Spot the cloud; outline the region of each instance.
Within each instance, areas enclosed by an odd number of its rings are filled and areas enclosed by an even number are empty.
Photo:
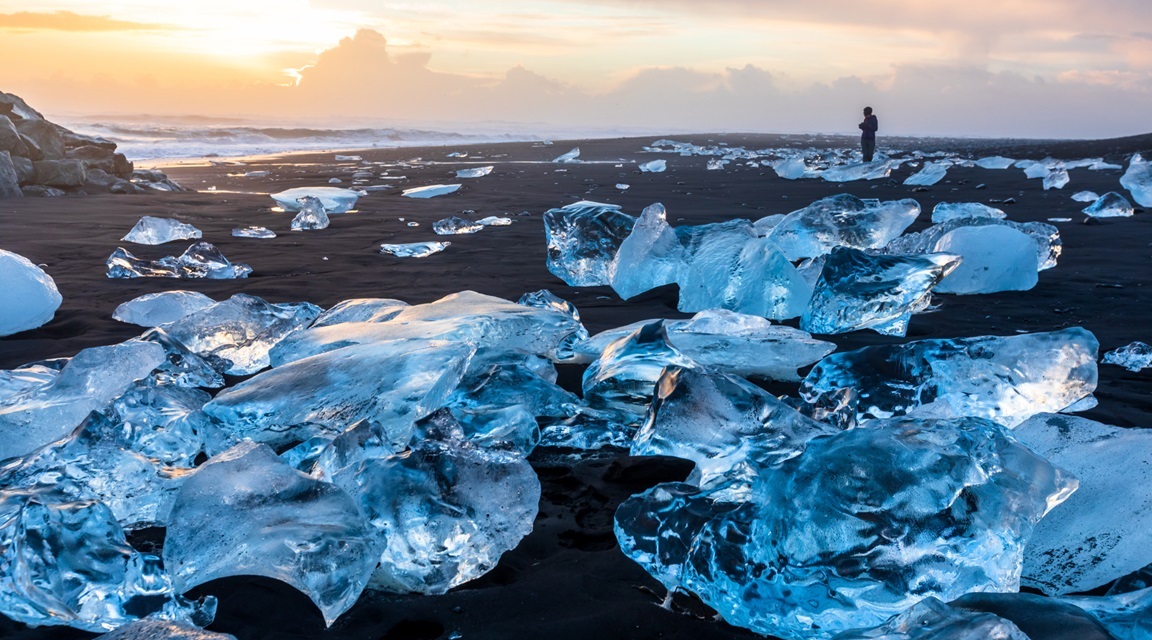
[[[68,11],[57,11],[50,13],[23,12],[0,14],[0,29],[21,30],[50,30],[74,32],[158,31],[163,30],[176,30],[175,26],[120,20],[107,17],[79,14]]]

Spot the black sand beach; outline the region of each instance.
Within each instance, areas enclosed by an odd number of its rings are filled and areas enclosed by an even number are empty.
[[[920,191],[900,184],[914,169],[902,167],[887,180],[835,184],[819,180],[784,181],[771,170],[733,163],[721,171],[707,171],[706,158],[642,152],[654,138],[569,141],[353,151],[369,162],[423,161],[388,171],[406,180],[376,180],[396,187],[362,197],[355,213],[334,215],[328,230],[290,233],[291,214],[273,213],[268,193],[299,186],[326,186],[332,176],[349,180],[332,153],[254,159],[245,167],[190,163],[161,167],[172,179],[198,192],[0,200],[0,247],[44,265],[65,298],[53,321],[38,329],[0,339],[0,370],[125,340],[141,330],[110,318],[116,305],[145,293],[188,288],[219,300],[241,291],[275,302],[308,301],[326,308],[346,298],[389,297],[420,304],[466,289],[510,299],[544,288],[575,304],[591,333],[647,318],[680,317],[674,285],[623,302],[608,288],[570,288],[546,270],[542,212],[583,199],[622,205],[632,216],[656,201],[666,205],[670,225],[691,225],[789,212],[837,192],[885,200],[914,197],[925,211],[909,231],[926,229],[935,203],[1016,200],[1001,206],[1013,221],[1058,219],[1064,248],[1058,267],[1040,273],[1039,284],[1031,291],[971,296],[936,296],[937,310],[913,318],[906,339],[861,332],[830,337],[842,351],[867,345],[919,339],[1013,334],[1081,326],[1096,334],[1103,353],[1137,340],[1152,340],[1147,318],[1152,298],[1152,214],[1083,223],[1082,204],[1069,198],[1076,190],[1119,191],[1121,170],[1072,169],[1066,188],[1048,191],[1017,169],[950,168],[946,180]],[[550,638],[754,638],[758,635],[719,622],[699,603],[678,596],[671,610],[659,607],[664,595],[658,583],[616,549],[611,517],[620,501],[659,482],[683,479],[692,466],[677,460],[631,458],[618,449],[591,454],[539,448],[530,459],[544,486],[535,530],[490,573],[443,596],[407,597],[367,594],[329,629],[308,598],[273,580],[236,578],[212,582],[197,590],[221,599],[213,629],[247,639]],[[188,245],[128,246],[118,240],[144,215],[174,217],[194,225],[231,260],[253,266],[248,279],[219,281],[149,279],[106,279],[104,260],[119,245],[148,260],[180,253]],[[1131,152],[1152,150],[1152,136],[1100,141],[881,140],[881,147],[951,151],[974,158],[999,154],[1021,159],[1103,157],[1124,165]],[[1117,426],[1152,426],[1152,371],[1136,373],[1101,364],[1097,407],[1082,416]],[[449,216],[511,216],[513,225],[451,238],[447,251],[422,259],[400,259],[378,253],[379,244],[436,240],[431,223]],[[853,146],[853,139],[799,136],[674,135],[674,139],[705,145],[722,142],[751,149],[781,146]],[[91,638],[91,634],[63,628],[29,629],[0,617],[0,637],[16,639]],[[455,194],[423,200],[398,197],[402,188],[457,181],[465,186]],[[263,225],[280,234],[274,239],[233,238],[232,228]],[[485,178],[456,180],[454,170],[491,164],[496,169]],[[560,366],[561,383],[579,392],[581,367]],[[577,145],[584,163],[556,165],[549,160]],[[639,173],[636,163],[665,158],[666,173]],[[229,173],[268,170],[268,177],[228,177]],[[772,392],[793,394],[796,386],[780,384]],[[144,546],[157,542],[146,533],[133,540]],[[446,157],[453,151],[468,152],[467,159]]]

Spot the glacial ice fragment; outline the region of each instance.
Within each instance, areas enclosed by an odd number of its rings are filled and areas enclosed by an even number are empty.
[[[1143,207],[1152,207],[1152,164],[1144,159],[1141,154],[1137,153],[1132,156],[1127,170],[1120,180],[1121,185],[1130,192],[1134,201]]]
[[[151,618],[143,618],[120,627],[116,630],[100,636],[94,640],[238,640],[232,635],[207,631],[189,623]]]
[[[299,211],[290,224],[293,231],[310,230],[319,230],[327,228],[330,223],[326,210],[320,198],[313,196],[304,196],[299,199]]]
[[[551,209],[543,213],[548,254],[546,264],[549,271],[571,286],[594,286],[611,284],[612,264],[621,245],[633,229],[636,219],[621,212],[619,206],[585,201],[580,201],[564,207]]]
[[[190,350],[179,341],[173,338],[160,328],[156,327],[144,332],[136,340],[158,343],[164,349],[166,361],[151,374],[150,378],[160,384],[186,388],[219,388],[224,386],[224,380],[221,374],[212,364],[220,364],[222,369],[228,365],[213,357],[211,363]]]
[[[476,223],[486,226],[509,226],[513,223],[510,217],[489,216],[476,220]]]
[[[1137,372],[1152,366],[1152,346],[1140,341],[1136,341],[1105,354],[1101,362],[1121,366],[1129,371]]]
[[[1095,192],[1091,191],[1081,191],[1072,195],[1071,197],[1073,201],[1091,203],[1099,199],[1100,195]]]
[[[658,203],[645,208],[633,227],[631,232],[621,243],[609,268],[612,288],[625,300],[651,289],[678,281],[686,264],[687,253],[671,227],[667,224],[665,207]]]
[[[1107,192],[1087,207],[1081,211],[1091,217],[1097,218],[1114,217],[1126,217],[1134,215],[1134,209],[1131,203],[1121,195],[1115,192]]]
[[[445,250],[452,242],[421,242],[419,243],[387,244],[380,244],[380,253],[392,255],[401,258],[420,258],[435,254]]]
[[[848,387],[860,392],[859,414],[861,419],[908,415],[927,418],[983,417],[1012,428],[1037,413],[1062,410],[1091,396],[1097,385],[1096,355],[1099,344],[1090,332],[1078,327],[1059,331],[1003,337],[989,336],[971,338],[915,341],[900,345],[866,347],[855,351],[830,354],[816,365],[802,383],[800,394],[811,403],[822,394]]]
[[[378,544],[365,517],[351,496],[332,484],[315,480],[291,468],[265,445],[244,442],[209,460],[187,479],[176,498],[168,525],[163,552],[164,564],[180,592],[215,579],[228,576],[255,575],[281,580],[301,591],[317,605],[329,626],[356,601],[379,559]]]
[[[784,179],[793,180],[808,177],[813,177],[803,157],[795,156],[794,157],[783,159],[772,164],[772,168],[779,177]]]
[[[874,628],[843,632],[834,636],[833,640],[1033,640],[1010,621],[991,613],[970,611],[952,607],[933,597],[928,597],[905,611],[892,617],[883,624]]]
[[[658,173],[666,171],[667,167],[666,161],[662,159],[647,162],[640,164],[638,167],[641,172],[650,173]]]
[[[121,240],[146,245],[158,245],[177,240],[202,239],[202,232],[193,226],[171,218],[162,218],[150,216],[144,216],[137,223]]]
[[[1006,214],[1000,209],[979,203],[972,202],[954,203],[940,202],[933,208],[932,217],[932,223],[938,224],[957,219],[983,217],[1001,219],[1006,218]]]
[[[916,220],[921,210],[919,204],[910,199],[872,204],[849,194],[840,194],[819,200],[786,216],[768,232],[768,237],[793,261],[829,254],[834,247],[843,246],[859,249],[871,249],[883,247],[899,235]]]
[[[959,256],[943,253],[916,255],[873,255],[850,248],[838,247],[827,257],[808,306],[800,320],[801,329],[816,334],[839,334],[867,328],[885,335],[905,336],[911,315],[923,310],[930,304],[932,289],[961,262]]]
[[[199,292],[180,290],[175,290],[141,295],[117,306],[112,316],[114,320],[146,327],[155,327],[176,321],[194,312],[215,304],[215,300]]]
[[[1152,586],[1140,590],[1103,596],[1064,596],[1056,599],[1087,612],[1102,623],[1115,640],[1149,640],[1152,636]]]
[[[1043,186],[1044,190],[1057,189],[1062,189],[1070,180],[1067,170],[1063,167],[1058,167],[1051,170],[1043,180]]]
[[[379,322],[389,320],[410,305],[406,302],[394,299],[378,298],[360,298],[341,301],[320,315],[312,324],[313,328],[351,322]]]
[[[951,161],[945,160],[941,161],[928,162],[916,173],[903,180],[903,184],[909,186],[928,186],[936,184],[946,176],[948,170],[952,165]]]
[[[0,337],[39,327],[50,321],[62,302],[62,298],[52,278],[40,268],[21,255],[0,249],[0,293],[5,301],[0,306]]]
[[[406,189],[402,191],[401,195],[405,197],[421,199],[425,199],[453,193],[460,189],[462,185],[458,184],[446,185],[436,184]]]
[[[432,226],[434,232],[438,235],[450,235],[473,234],[482,230],[485,226],[477,222],[459,217],[454,216],[434,222]]]
[[[247,227],[234,228],[232,231],[232,237],[239,237],[265,239],[273,238],[277,237],[276,233],[265,227],[259,226],[245,226]]]
[[[933,226],[923,231],[906,234],[895,239],[882,249],[883,254],[910,254],[933,253],[940,251],[939,244],[942,238],[951,232],[962,227],[993,226],[1005,226],[1023,232],[1032,238],[1036,245],[1037,259],[1040,271],[1055,267],[1063,249],[1059,231],[1056,227],[1046,223],[1036,222],[1021,223],[989,217],[971,217],[954,219]]]
[[[456,173],[456,177],[460,179],[467,178],[477,178],[489,175],[493,170],[495,166],[485,166],[481,167],[457,170]]]
[[[577,147],[553,159],[553,162],[558,163],[568,163],[579,162],[578,158],[580,155],[580,149]]]
[[[165,277],[176,278],[225,279],[246,278],[252,271],[251,267],[245,264],[237,263],[233,264],[212,244],[205,242],[200,242],[192,245],[179,257],[167,256],[155,261],[141,260],[122,248],[117,248],[106,261],[108,278]]]
[[[881,159],[865,163],[853,163],[831,167],[821,172],[820,177],[829,182],[847,182],[861,180],[874,180],[888,177],[895,168],[899,166],[900,161],[895,161]]]
[[[1038,260],[1035,241],[1027,234],[1007,226],[992,225],[959,227],[943,235],[935,245],[935,251],[961,256],[962,260],[935,288],[937,293],[980,294],[1008,291],[1024,291],[1033,288],[1038,282]]]
[[[991,156],[978,159],[973,163],[977,166],[986,169],[1006,169],[1012,166],[1015,162],[1015,160],[1001,156]]]
[[[657,321],[642,327],[607,346],[599,358],[586,369],[582,382],[584,399],[594,408],[611,410],[639,418],[646,412],[653,395],[655,384],[665,366],[675,365],[692,368],[698,365],[675,349],[670,343],[662,322]]]
[[[352,209],[360,196],[359,192],[352,190],[334,187],[302,187],[289,189],[270,196],[287,212],[298,212],[303,204],[299,201],[305,197],[313,197],[318,198],[325,211],[330,214],[344,213]]]

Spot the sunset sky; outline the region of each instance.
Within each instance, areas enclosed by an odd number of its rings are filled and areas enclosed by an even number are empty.
[[[1152,132],[1152,3],[1147,0],[973,0],[947,3],[924,0],[658,0],[433,0],[395,2],[363,0],[37,0],[0,0],[0,90],[18,94],[50,117],[107,114],[201,115],[335,126],[347,122],[439,126],[455,123],[522,123],[623,131],[636,127],[676,130],[852,133],[863,105],[874,105],[886,134],[1094,137]]]

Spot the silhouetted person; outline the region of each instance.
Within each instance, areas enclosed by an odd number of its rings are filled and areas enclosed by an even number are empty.
[[[876,145],[876,132],[878,129],[878,121],[871,107],[865,107],[863,110],[864,120],[858,125],[862,132],[861,137],[861,145],[864,162],[872,162]]]

